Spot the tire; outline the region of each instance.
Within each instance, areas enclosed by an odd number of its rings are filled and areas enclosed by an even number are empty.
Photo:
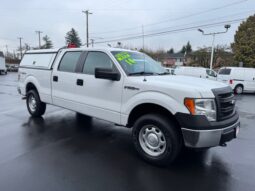
[[[135,123],[133,127],[132,134],[134,144],[136,149],[141,157],[147,161],[153,164],[164,166],[168,165],[175,161],[179,154],[182,148],[183,142],[181,137],[181,133],[178,130],[178,126],[172,121],[166,117],[158,114],[146,114],[138,119]]]
[[[31,90],[27,93],[26,100],[27,108],[29,112],[32,117],[41,117],[45,112],[46,108],[46,104],[43,102],[41,102],[38,92],[35,90]]]
[[[234,90],[235,94],[238,94],[239,95],[243,93],[243,86],[241,85],[237,85]]]

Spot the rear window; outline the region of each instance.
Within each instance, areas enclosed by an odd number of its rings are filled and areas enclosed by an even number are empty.
[[[20,64],[22,66],[34,67],[49,68],[54,60],[55,56],[56,58],[56,53],[34,53],[32,54],[29,53],[25,54]]]
[[[230,69],[224,68],[226,69],[221,69],[219,72],[220,75],[230,75],[231,71],[231,69]]]

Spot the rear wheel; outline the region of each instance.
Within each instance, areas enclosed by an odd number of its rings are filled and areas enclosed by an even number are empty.
[[[139,154],[147,161],[157,165],[167,165],[171,163],[176,159],[180,152],[182,147],[182,142],[180,133],[177,128],[176,124],[174,123],[166,117],[161,115],[155,114],[146,114],[138,119],[135,123],[133,129],[133,139],[135,147]]]
[[[27,94],[26,100],[27,106],[27,108],[31,116],[35,117],[39,117],[43,115],[45,112],[46,108],[46,104],[40,100],[40,98],[37,91],[35,90],[30,90]]]
[[[242,94],[243,92],[243,86],[241,85],[237,85],[234,90],[235,93],[238,94]]]

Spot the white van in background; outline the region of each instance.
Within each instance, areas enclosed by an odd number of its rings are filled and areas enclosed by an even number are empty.
[[[180,75],[191,76],[200,78],[204,78],[212,80],[217,80],[217,73],[214,71],[207,68],[199,67],[179,67],[175,69],[174,72],[175,75]]]
[[[236,94],[240,94],[244,92],[255,92],[255,69],[253,68],[233,67],[224,67],[219,70],[218,76],[217,80],[225,83],[229,84]]]
[[[7,74],[7,70],[6,66],[5,59],[3,52],[0,52],[0,74],[3,74],[1,73],[6,74]]]

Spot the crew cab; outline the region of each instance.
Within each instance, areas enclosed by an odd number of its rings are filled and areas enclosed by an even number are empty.
[[[19,80],[18,91],[26,100],[27,108],[30,114],[34,117],[42,116],[46,109],[46,103],[71,110],[84,115],[109,121],[117,125],[132,128],[132,135],[135,148],[144,159],[152,163],[160,165],[167,165],[174,161],[184,147],[197,148],[207,148],[222,145],[236,137],[240,128],[239,116],[235,108],[235,102],[232,90],[228,85],[215,81],[191,77],[169,75],[161,65],[145,54],[131,50],[111,48],[74,48],[70,49],[50,50],[35,50],[26,52],[21,62],[19,70]]]

